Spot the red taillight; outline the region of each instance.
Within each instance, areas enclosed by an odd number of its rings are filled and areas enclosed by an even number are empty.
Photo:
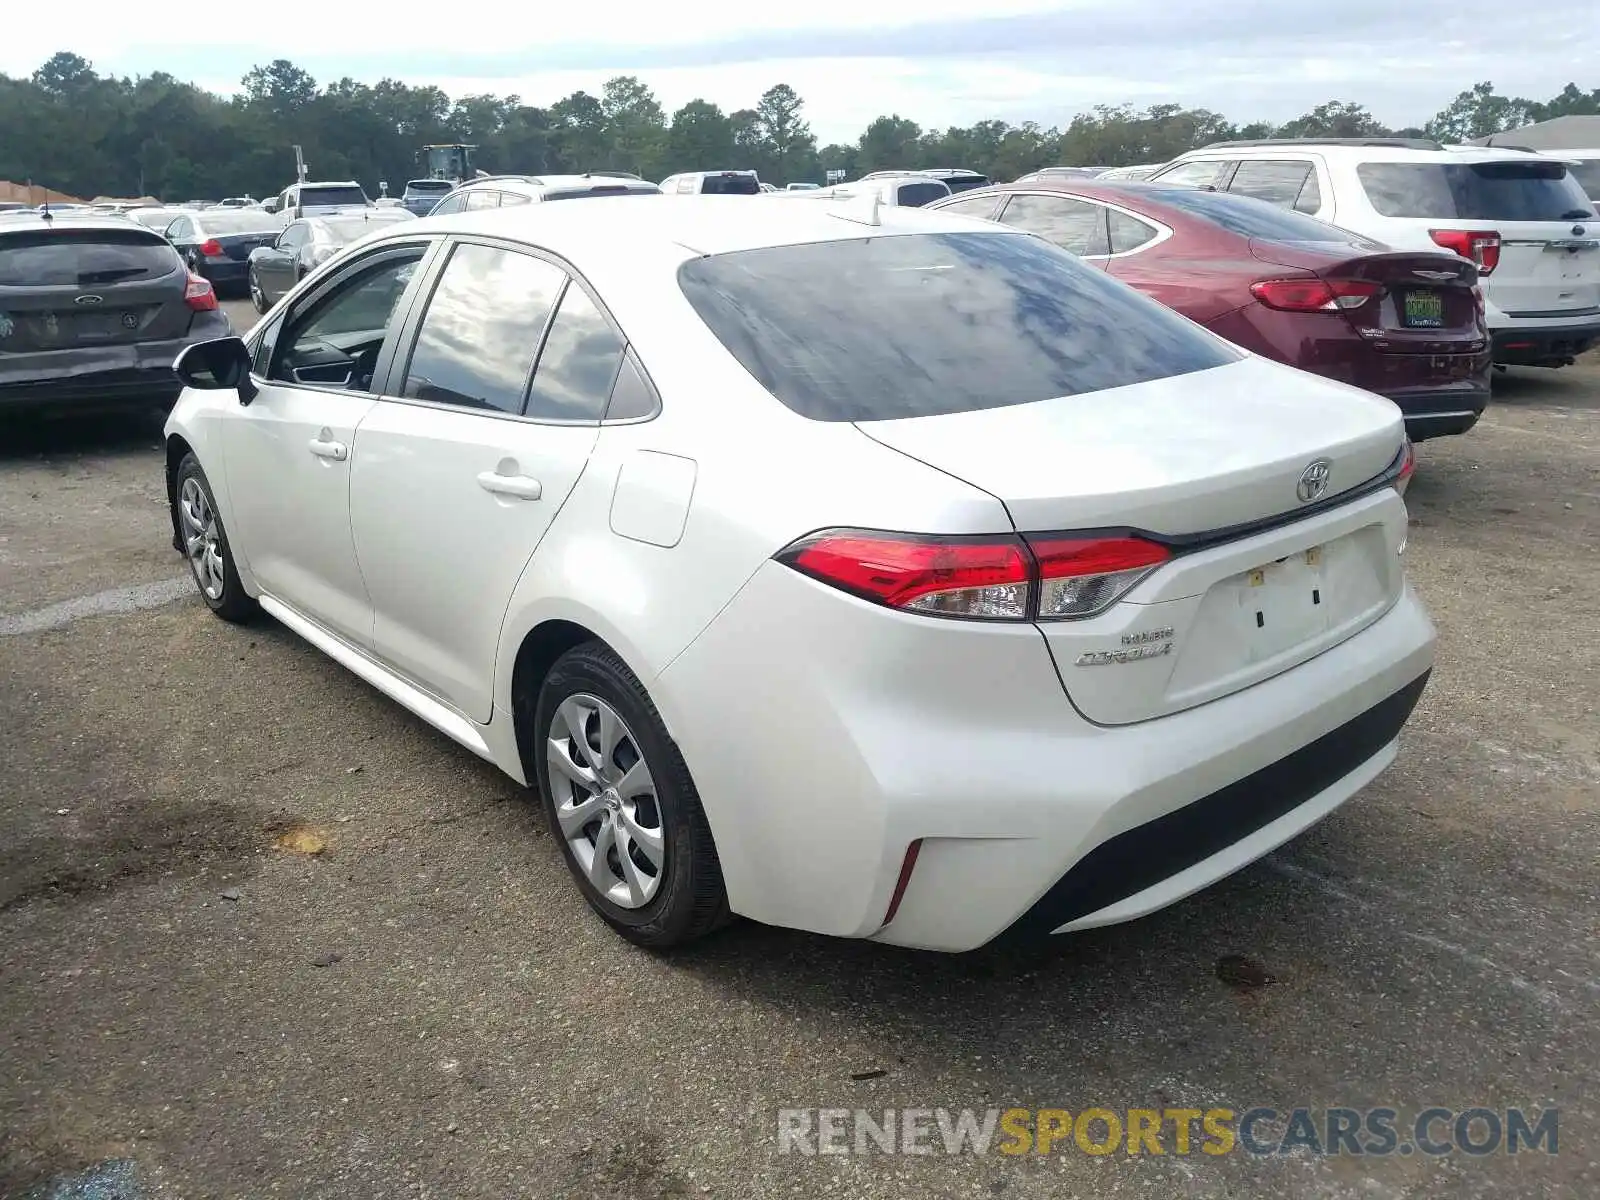
[[[780,552],[778,560],[820,581],[866,599],[900,610],[957,618],[1005,621],[1067,619],[1096,615],[1114,603],[1171,554],[1164,546],[1135,537],[1076,537],[1041,533],[1021,539],[1009,537],[941,537],[848,530],[831,530],[803,539]]]
[[[208,257],[220,257],[224,256],[225,252],[221,244],[216,239],[212,238],[205,241],[199,248],[201,254]]]
[[[1362,280],[1325,280],[1310,278],[1262,280],[1251,285],[1251,293],[1266,307],[1293,312],[1330,312],[1358,308],[1379,293],[1382,285]]]
[[[217,309],[218,305],[214,290],[209,281],[194,273],[189,273],[185,294],[185,301],[188,307],[195,311],[212,311]]]
[[[1475,263],[1479,268],[1479,274],[1485,276],[1493,271],[1499,262],[1501,247],[1501,236],[1496,231],[1430,230],[1430,236],[1437,245]]]
[[[1152,570],[1172,557],[1168,549],[1158,544],[1133,537],[1077,538],[1034,535],[1027,539],[1038,565],[1041,582],[1038,612],[1041,620],[1087,616],[1105,610]]]

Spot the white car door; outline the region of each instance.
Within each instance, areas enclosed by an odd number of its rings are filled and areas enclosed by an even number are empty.
[[[372,608],[357,564],[350,526],[349,475],[356,427],[377,402],[371,387],[387,341],[404,315],[404,301],[429,244],[421,241],[364,255],[311,291],[264,331],[255,353],[256,398],[223,425],[227,482],[232,508],[231,541],[264,592],[358,647],[370,646]]]
[[[397,354],[382,397],[357,430],[350,508],[356,551],[374,606],[374,653],[385,665],[474,721],[487,724],[492,714],[495,659],[503,618],[517,581],[586,465],[626,348],[623,338],[590,295],[553,263],[522,248],[463,239],[448,252],[426,306],[412,316],[403,339],[410,352]]]

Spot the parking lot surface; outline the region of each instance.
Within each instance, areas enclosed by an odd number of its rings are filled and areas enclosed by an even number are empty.
[[[157,424],[138,420],[4,430],[0,441],[0,1195],[381,1197],[848,1197],[1593,1196],[1600,1193],[1600,975],[1600,364],[1511,374],[1476,431],[1420,447],[1409,567],[1441,630],[1439,663],[1391,771],[1327,821],[1246,871],[1154,917],[1001,955],[931,956],[741,924],[671,959],[629,949],[588,913],[529,795],[271,622],[233,628],[205,612],[169,542]],[[1560,1108],[1556,1155],[1089,1155],[1069,1143],[1049,1155],[780,1155],[776,1133],[780,1108],[1277,1108]]]

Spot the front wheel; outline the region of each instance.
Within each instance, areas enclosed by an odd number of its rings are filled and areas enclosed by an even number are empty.
[[[220,617],[231,622],[243,622],[256,615],[258,603],[246,593],[236,570],[230,546],[208,482],[194,454],[190,453],[181,461],[176,481],[176,505],[182,548],[202,597],[210,609]]]
[[[248,286],[250,298],[255,309],[260,314],[265,314],[270,306],[264,293],[255,268],[251,267],[248,272]]]
[[[548,820],[565,859],[587,902],[623,937],[641,946],[665,949],[697,939],[730,920],[727,900],[714,841],[689,772],[642,684],[610,649],[594,641],[566,653],[551,669],[538,695],[534,719],[535,773]]]

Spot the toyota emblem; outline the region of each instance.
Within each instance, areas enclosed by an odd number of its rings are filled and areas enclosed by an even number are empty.
[[[1322,497],[1327,489],[1331,473],[1331,462],[1326,459],[1318,459],[1309,464],[1303,471],[1297,485],[1296,493],[1300,503],[1311,503]]]

